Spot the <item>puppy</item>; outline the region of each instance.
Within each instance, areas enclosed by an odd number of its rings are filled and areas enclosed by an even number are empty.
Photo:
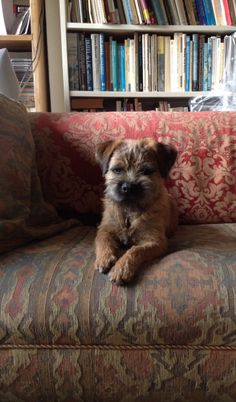
[[[171,235],[177,226],[178,216],[175,206],[164,185],[163,179],[167,178],[169,172],[176,159],[177,153],[173,147],[159,143],[152,139],[144,139],[136,140],[113,140],[98,144],[96,150],[96,159],[100,163],[105,180],[104,210],[102,220],[98,229],[95,243],[96,251],[96,257],[95,268],[103,273],[109,272],[110,280],[118,284],[131,281],[137,270],[145,266],[150,261],[165,254],[167,250],[167,237]]]

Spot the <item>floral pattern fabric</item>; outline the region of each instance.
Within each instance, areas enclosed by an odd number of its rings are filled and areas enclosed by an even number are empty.
[[[163,112],[105,112],[99,113],[31,114],[31,123],[36,146],[38,169],[44,193],[49,201],[61,211],[74,211],[80,213],[101,213],[101,201],[103,188],[100,170],[95,161],[94,152],[96,143],[114,138],[129,138],[152,137],[160,141],[173,144],[178,150],[177,160],[172,170],[167,185],[177,202],[182,222],[206,223],[215,222],[236,222],[236,113],[232,112],[171,113]]]

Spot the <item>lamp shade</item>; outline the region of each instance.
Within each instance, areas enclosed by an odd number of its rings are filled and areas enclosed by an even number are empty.
[[[7,49],[0,49],[0,93],[4,94],[4,95],[16,100],[18,100],[20,90],[18,81],[10,60],[9,54]]]

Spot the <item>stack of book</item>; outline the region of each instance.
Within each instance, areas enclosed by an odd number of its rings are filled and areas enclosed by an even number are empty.
[[[208,36],[204,34],[195,34],[175,33],[171,36],[163,36],[155,34],[145,34],[134,33],[133,38],[115,40],[112,36],[105,38],[104,33],[97,33],[87,34],[79,32],[68,32],[68,52],[69,82],[70,90],[87,91],[114,91],[133,92],[140,91],[151,92],[161,91],[170,92],[209,91],[217,89],[220,84],[224,83],[224,79],[236,79],[235,74],[236,46],[235,37],[226,35],[222,38],[215,36]]]
[[[34,86],[32,66],[32,54],[29,52],[10,52],[10,58],[19,83],[20,89],[20,95],[19,100],[22,101],[28,110],[34,110],[35,105],[34,94]]]
[[[143,24],[174,25],[194,25],[198,24],[203,25],[236,25],[236,0],[67,0],[68,21],[75,22],[126,24]]]

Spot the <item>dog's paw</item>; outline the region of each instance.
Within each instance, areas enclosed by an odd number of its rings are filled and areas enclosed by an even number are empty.
[[[118,285],[123,285],[126,283],[130,282],[133,278],[135,272],[134,271],[129,265],[125,263],[122,264],[121,265],[119,261],[112,269],[109,274],[109,278],[111,281],[112,282]]]
[[[116,262],[117,260],[116,256],[112,254],[102,254],[96,258],[95,265],[95,269],[97,270],[101,273],[107,273],[112,267]]]

